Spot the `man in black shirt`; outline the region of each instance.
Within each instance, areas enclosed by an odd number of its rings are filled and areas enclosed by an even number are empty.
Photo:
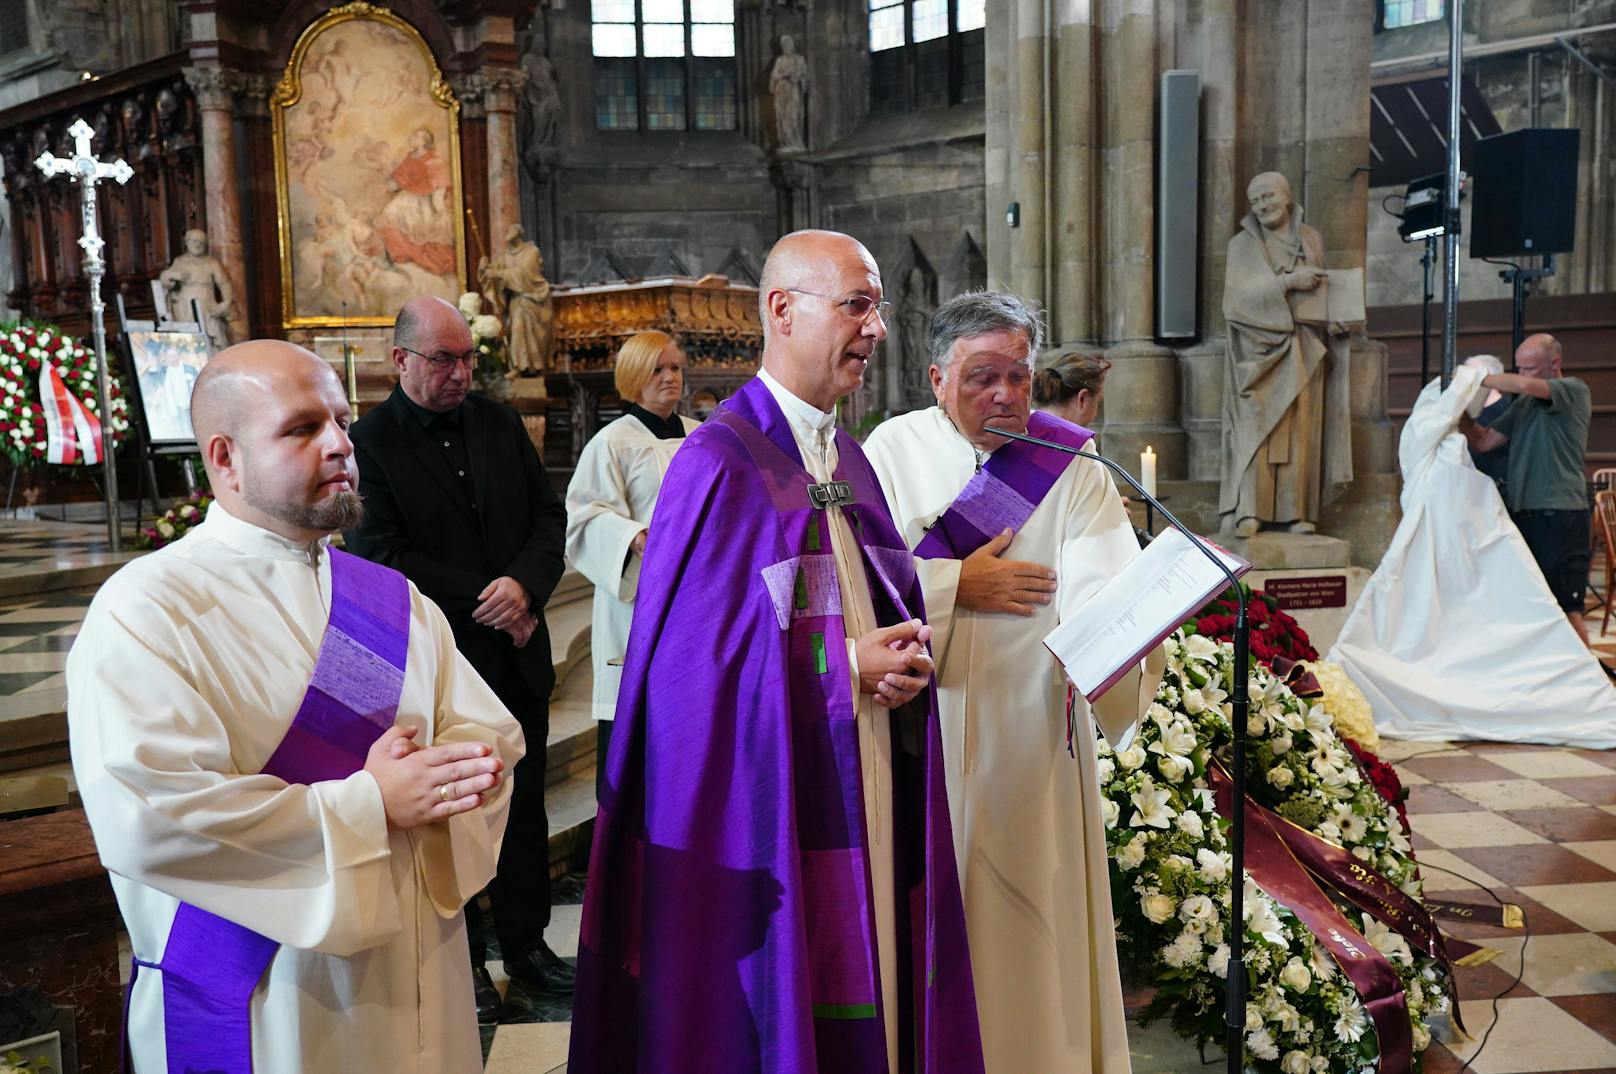
[[[392,359],[400,381],[388,399],[351,426],[365,516],[359,529],[346,535],[348,550],[400,570],[443,610],[460,650],[522,725],[528,754],[516,765],[510,816],[495,878],[488,890],[506,973],[543,992],[566,995],[572,988],[572,968],[553,953],[543,939],[550,917],[548,826],[544,804],[549,695],[554,682],[551,647],[541,611],[563,573],[565,511],[517,414],[504,404],[470,392],[475,354],[467,322],[454,306],[438,298],[422,297],[408,303],[396,318]],[[473,900],[466,909],[480,1019],[490,1022],[497,1013],[499,999],[485,968],[482,920]]]

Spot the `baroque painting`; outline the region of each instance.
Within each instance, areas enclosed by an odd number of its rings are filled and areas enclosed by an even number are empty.
[[[298,41],[270,106],[274,123],[284,323],[288,327],[328,325],[385,325],[409,298],[428,293],[454,301],[465,289],[457,103],[420,33],[397,15],[361,1],[335,8],[307,28]]]

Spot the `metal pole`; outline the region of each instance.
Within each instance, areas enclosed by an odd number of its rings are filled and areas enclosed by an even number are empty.
[[[104,265],[99,245],[87,244],[84,265],[89,282],[89,295],[94,347],[97,358],[97,389],[102,441],[102,453],[109,545],[112,552],[119,552],[121,544],[119,499],[114,451],[114,435],[110,391],[110,375],[104,328],[104,304],[101,293]],[[95,182],[81,182],[83,225],[82,235],[91,236],[100,234],[95,220],[97,196]]]
[[[1424,249],[1422,257],[1423,284],[1422,301],[1422,323],[1420,381],[1421,388],[1429,382],[1430,330],[1430,310],[1433,297],[1433,278],[1436,259],[1436,235],[1426,237],[1423,243]]]
[[[1462,57],[1463,0],[1448,0],[1449,30],[1449,88],[1447,135],[1447,163],[1444,191],[1445,213],[1444,256],[1445,260],[1444,313],[1441,385],[1446,390],[1456,366],[1459,292],[1460,147],[1461,127],[1460,96]]]

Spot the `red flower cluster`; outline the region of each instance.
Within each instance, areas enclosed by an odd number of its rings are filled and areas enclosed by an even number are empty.
[[[1367,778],[1377,791],[1396,811],[1405,835],[1412,836],[1406,810],[1407,791],[1402,784],[1394,768],[1360,745],[1338,732],[1339,736],[1357,762],[1361,772]]]
[[[1283,658],[1293,661],[1318,659],[1318,655],[1306,633],[1292,617],[1279,608],[1277,600],[1263,593],[1248,590],[1248,617],[1251,629],[1251,655],[1265,664],[1272,664],[1275,658]],[[1237,601],[1231,589],[1226,591],[1206,606],[1195,622],[1197,633],[1221,641],[1233,641]]]
[[[45,460],[47,425],[40,397],[39,376],[44,356],[55,366],[68,390],[92,412],[98,411],[94,351],[49,325],[25,323],[0,324],[0,454],[15,465],[28,466]],[[115,376],[109,386],[109,399],[115,440],[122,442],[126,437],[128,407]]]

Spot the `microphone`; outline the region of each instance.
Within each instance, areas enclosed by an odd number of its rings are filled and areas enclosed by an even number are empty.
[[[1098,453],[1089,452],[1019,432],[984,425],[984,431],[1011,440],[1020,441],[1102,464],[1117,474],[1225,575],[1236,593],[1237,609],[1234,632],[1234,669],[1232,697],[1232,772],[1234,807],[1230,833],[1231,867],[1231,921],[1228,939],[1230,950],[1226,992],[1225,1039],[1229,1074],[1244,1074],[1243,1043],[1245,1021],[1244,912],[1244,826],[1246,729],[1249,711],[1249,653],[1250,637],[1246,591],[1224,561],[1203,538],[1191,530],[1149,493],[1122,465]]]

